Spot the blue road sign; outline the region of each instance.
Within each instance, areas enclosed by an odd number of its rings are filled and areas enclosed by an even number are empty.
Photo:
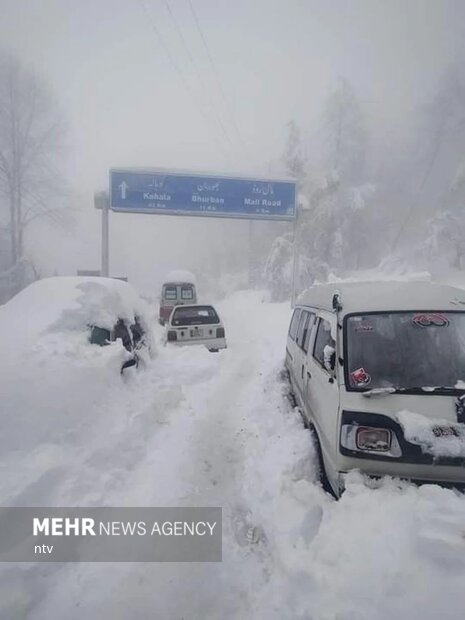
[[[296,211],[296,190],[294,181],[284,181],[197,175],[160,171],[112,169],[110,173],[110,208],[114,211],[156,214],[200,216],[276,220],[294,220]]]

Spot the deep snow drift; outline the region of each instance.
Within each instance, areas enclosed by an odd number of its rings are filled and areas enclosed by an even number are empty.
[[[15,461],[2,461],[0,484],[3,502],[19,505],[218,505],[223,507],[223,562],[219,564],[93,564],[5,565],[0,568],[0,617],[41,620],[90,618],[237,619],[389,620],[393,617],[429,620],[462,618],[465,607],[465,497],[430,485],[419,489],[387,479],[380,489],[367,489],[356,472],[350,477],[347,491],[337,503],[318,486],[312,438],[285,397],[286,385],[281,373],[290,310],[288,304],[269,304],[256,292],[238,292],[217,306],[226,328],[229,349],[212,355],[203,348],[172,348],[159,345],[157,358],[144,370],[123,381],[114,375],[83,411],[69,419],[67,449],[57,442],[43,440],[32,452],[20,450]],[[158,339],[163,332],[153,321]],[[48,416],[44,406],[39,415]]]

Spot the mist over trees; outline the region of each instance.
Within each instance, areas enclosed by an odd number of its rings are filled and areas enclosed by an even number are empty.
[[[44,218],[57,225],[63,225],[66,221],[65,213],[67,189],[60,170],[60,159],[63,147],[63,125],[55,103],[45,84],[33,73],[26,68],[16,59],[3,54],[0,58],[0,219],[2,251],[0,255],[0,296],[7,297],[21,289],[27,282],[37,276],[34,266],[27,258],[25,248],[25,233],[35,219]]]
[[[385,271],[428,271],[435,276],[465,268],[465,68],[458,63],[451,65],[436,84],[431,84],[429,98],[402,117],[388,122],[375,111],[372,102],[363,99],[348,80],[340,79],[326,96],[318,120],[292,119],[286,126],[281,158],[270,162],[270,177],[287,175],[296,179],[299,197],[297,225],[274,222],[210,222],[209,250],[203,253],[204,237],[198,233],[186,236],[186,250],[198,256],[198,268],[209,282],[217,282],[227,274],[232,289],[237,281],[242,286],[268,287],[274,300],[289,299],[295,276],[297,293],[315,282],[380,267]],[[37,220],[45,220],[53,225],[64,226],[69,219],[70,193],[61,172],[64,143],[63,124],[56,101],[42,80],[12,57],[0,54],[0,304],[38,275],[27,252],[27,239]],[[297,260],[294,273],[294,246]]]
[[[373,120],[369,105],[358,97],[348,81],[341,79],[327,98],[317,127],[310,132],[293,121],[289,123],[282,159],[287,174],[296,178],[299,191],[299,214],[295,230],[297,255],[297,292],[316,281],[325,280],[329,275],[346,276],[357,270],[381,267],[385,270],[429,270],[434,276],[451,269],[462,269],[465,264],[465,69],[458,64],[450,67],[431,93],[431,98],[405,119],[401,138],[384,141],[378,137],[390,134]],[[272,244],[264,269],[265,282],[276,300],[289,298],[293,232],[288,227]]]

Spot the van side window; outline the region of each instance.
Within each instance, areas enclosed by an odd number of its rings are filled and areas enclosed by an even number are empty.
[[[306,354],[308,351],[309,343],[312,330],[315,320],[315,316],[313,313],[309,313],[309,319],[306,328],[305,335],[302,347]]]
[[[303,344],[306,336],[307,330],[307,325],[309,320],[310,314],[308,311],[302,310],[301,314],[298,328],[297,332],[296,343],[299,347],[303,348]]]
[[[294,310],[294,311],[290,325],[289,330],[289,336],[294,340],[295,340],[297,332],[297,328],[300,316],[301,310],[302,309],[298,308]]]
[[[334,350],[336,345],[334,340],[331,335],[331,326],[329,321],[320,318],[318,324],[313,353],[313,357],[320,363],[323,368],[327,369],[328,360],[330,351],[329,346]]]

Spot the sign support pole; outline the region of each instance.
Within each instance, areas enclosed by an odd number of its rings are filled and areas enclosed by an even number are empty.
[[[101,232],[101,276],[105,277],[109,277],[109,203],[105,200],[102,209]]]
[[[298,204],[293,222],[293,259],[292,280],[291,303],[291,308],[294,308],[296,299],[296,290],[298,267],[299,262],[298,243],[297,235],[298,231],[298,227],[297,225],[298,219]]]

